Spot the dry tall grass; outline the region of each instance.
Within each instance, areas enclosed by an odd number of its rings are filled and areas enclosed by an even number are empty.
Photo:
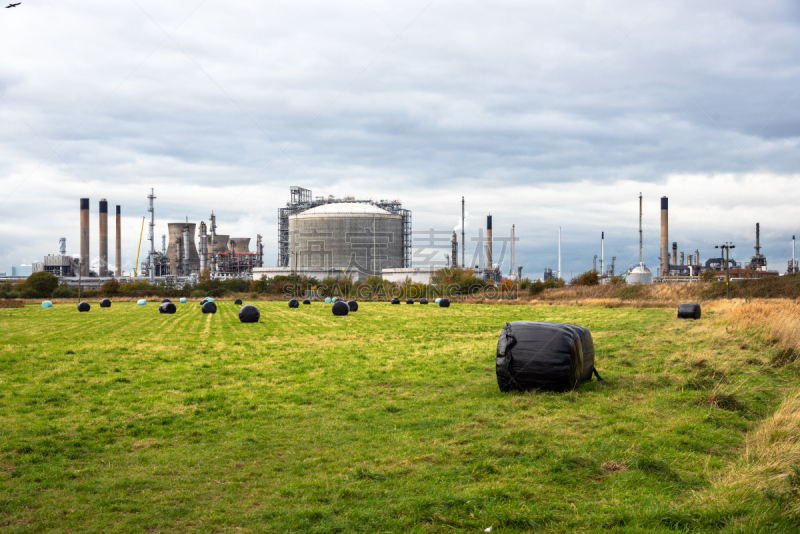
[[[0,299],[0,308],[20,308],[24,307],[24,300],[18,299]]]
[[[765,420],[746,437],[744,452],[739,460],[716,480],[711,489],[702,495],[701,501],[711,501],[718,505],[725,503],[731,504],[754,495],[774,494],[795,497],[784,499],[784,511],[792,517],[800,516],[800,501],[797,497],[797,488],[789,488],[792,476],[800,467],[800,389],[788,394],[776,412]],[[773,365],[783,365],[797,361],[800,347],[800,302],[788,299],[776,299],[749,301],[740,299],[729,301],[715,301],[708,306],[721,317],[728,320],[733,327],[755,332],[773,347]]]
[[[720,303],[715,303],[716,309],[736,327],[756,331],[763,337],[765,341],[774,346],[773,357],[773,363],[780,365],[795,362],[800,356],[800,302],[787,299],[770,299],[745,302],[739,300],[730,304]]]

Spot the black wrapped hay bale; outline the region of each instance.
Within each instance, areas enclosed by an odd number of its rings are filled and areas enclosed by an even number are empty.
[[[205,314],[209,313],[214,314],[217,312],[217,307],[215,303],[216,302],[206,301],[202,306],[202,312]]]
[[[419,302],[419,304],[423,305],[421,304],[427,305],[428,303],[428,299],[424,298],[421,298]]]
[[[299,306],[299,302],[295,299],[291,299],[288,304],[290,308],[298,308]]]
[[[90,311],[90,305],[86,302],[80,302],[77,308],[79,312],[86,312]]]
[[[167,300],[160,305],[159,310],[160,314],[173,314],[176,312],[176,308],[175,304]]]
[[[207,302],[209,302],[207,298],[203,298],[200,302],[201,307]]]
[[[239,311],[239,318],[242,323],[255,323],[259,321],[260,315],[260,311],[256,306],[252,305],[244,305]]]
[[[358,310],[358,304],[356,301],[352,301],[352,300],[347,302],[348,307],[350,312],[354,312]]]
[[[414,300],[410,298],[406,300],[406,304],[412,304],[412,305],[414,304]]]
[[[450,302],[449,299],[445,298],[441,298],[439,301],[439,306],[442,307],[448,307],[450,306]]]
[[[237,298],[236,300],[235,298],[234,304],[238,305],[242,305],[242,300]]]
[[[395,297],[391,299],[391,304],[395,305],[399,305],[400,303],[400,302],[399,298]]]
[[[304,299],[303,302],[304,305],[310,305],[311,303],[312,302],[308,299]]]
[[[679,305],[677,317],[683,319],[694,319],[696,320],[701,318],[701,308],[699,304],[693,303],[683,303]]]
[[[344,316],[348,314],[350,310],[348,304],[340,300],[332,304],[332,313],[337,316]]]
[[[496,374],[500,391],[540,389],[562,391],[573,389],[583,382],[591,380],[593,371],[600,378],[594,367],[595,361],[593,339],[589,330],[581,326],[563,323],[516,321],[505,325],[498,341],[496,363]]]
[[[163,303],[172,302],[171,299],[167,298],[165,298],[162,301],[162,305]]]
[[[107,299],[102,299],[100,302],[100,307],[106,308],[111,307],[111,302],[110,300],[106,298]]]

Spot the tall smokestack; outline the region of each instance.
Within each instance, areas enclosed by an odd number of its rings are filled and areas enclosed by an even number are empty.
[[[122,276],[121,247],[121,206],[116,204],[116,232],[115,255],[115,276],[118,278]]]
[[[492,252],[492,216],[489,214],[487,217],[487,232],[486,255],[486,268],[491,270],[493,265]]]
[[[677,247],[677,242],[673,242],[672,247],[672,265],[676,265],[678,264],[677,251],[678,245]]]
[[[668,237],[668,198],[665,196],[661,198],[661,257],[660,272],[661,276],[666,276],[669,272],[669,265],[670,261],[668,248],[669,244]]]
[[[207,240],[206,225],[204,221],[201,221],[199,230],[200,236],[200,272],[202,273],[207,267]],[[255,248],[258,250],[258,247]]]
[[[462,196],[462,225],[461,232],[462,238],[461,242],[462,248],[462,270],[465,266],[465,210],[465,205],[464,196]]]
[[[793,234],[792,241],[792,262],[793,268],[796,263],[795,260],[795,237]],[[794,272],[794,268],[793,271],[791,272]]]
[[[108,203],[106,199],[101,199],[99,203],[99,277],[108,277]]]
[[[684,255],[684,251],[681,251],[680,254],[680,265],[683,266],[684,264],[685,259]]]
[[[90,249],[89,212],[89,198],[80,198],[80,275],[88,278],[89,274],[90,261],[89,257],[90,253]]]
[[[212,210],[210,217],[211,243],[211,272],[216,274],[218,267],[217,244],[217,238],[216,229],[217,229],[215,216]]]
[[[760,254],[761,245],[760,247],[760,223],[756,222],[756,243],[755,248],[756,256]]]
[[[642,247],[643,249],[642,240],[642,194],[640,191],[639,201],[640,199],[639,222],[639,267],[643,266],[642,255]],[[642,272],[644,271],[639,271]]]
[[[601,247],[600,268],[600,276],[602,277],[604,273],[604,232],[601,232]]]

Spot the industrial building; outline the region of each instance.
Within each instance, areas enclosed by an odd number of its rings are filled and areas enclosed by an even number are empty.
[[[329,196],[312,197],[312,190],[292,185],[290,189],[290,200],[285,207],[278,210],[278,254],[277,269],[258,267],[254,268],[253,276],[274,276],[278,274],[302,274],[319,278],[329,276],[339,277],[348,276],[356,280],[364,280],[369,276],[380,275],[384,269],[411,267],[411,237],[412,219],[411,211],[403,208],[400,200],[385,200],[357,199],[351,196],[340,198]]]

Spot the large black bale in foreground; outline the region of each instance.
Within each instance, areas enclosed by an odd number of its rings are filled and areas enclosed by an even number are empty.
[[[100,307],[102,307],[106,308],[111,307],[111,303],[110,299],[109,299],[105,298],[107,299],[102,299],[100,302]]]
[[[288,302],[288,306],[291,308],[299,308],[299,303],[296,299],[292,299]]]
[[[212,313],[210,314],[215,314],[217,311],[217,307],[215,303],[216,302],[207,301],[202,305],[201,309],[204,314]]]
[[[170,301],[164,301],[159,307],[159,312],[162,314],[172,314],[176,313],[176,308],[175,304]]]
[[[333,303],[332,309],[332,313],[337,316],[343,316],[348,315],[350,309],[349,308],[348,304],[341,300]]]
[[[683,303],[679,305],[677,317],[683,319],[701,319],[701,308],[699,304],[691,303]]]
[[[79,312],[86,312],[90,311],[90,305],[86,302],[80,302],[77,308]]]
[[[563,323],[516,321],[505,325],[498,341],[496,363],[496,372],[498,384],[501,391],[541,389],[559,391],[569,390],[577,387],[580,383],[591,380],[592,373],[598,374],[594,367],[594,350],[593,339],[589,330],[581,326]]]
[[[260,311],[256,306],[252,305],[244,305],[239,311],[239,318],[242,323],[255,323],[259,321],[260,315]]]

